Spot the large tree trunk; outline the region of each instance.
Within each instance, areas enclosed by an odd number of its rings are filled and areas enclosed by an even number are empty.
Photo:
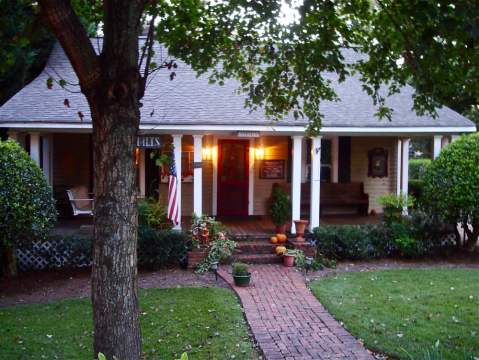
[[[86,32],[68,1],[62,0],[39,0],[46,19],[65,51],[79,79],[80,86],[89,103],[92,117],[93,129],[95,211],[94,230],[95,234],[92,275],[92,290],[95,356],[102,351],[110,360],[114,356],[120,360],[138,360],[141,356],[141,346],[137,289],[137,257],[136,253],[137,239],[136,174],[134,160],[134,150],[139,122],[139,99],[143,91],[138,66],[138,38],[141,28],[140,20],[147,0],[103,0],[104,30],[103,46],[100,56],[96,54]]]
[[[136,175],[134,157],[134,150],[139,120],[138,106],[132,102],[127,106],[110,106],[99,111],[93,127],[95,210],[94,230],[95,234],[92,275],[92,293],[94,324],[94,353],[103,352],[109,360],[115,356],[120,360],[133,360],[141,358],[141,342],[139,320],[139,310],[137,290],[137,232]]]
[[[4,276],[9,277],[16,277],[17,275],[16,256],[16,252],[14,244],[10,247],[4,247],[3,252],[3,270]]]

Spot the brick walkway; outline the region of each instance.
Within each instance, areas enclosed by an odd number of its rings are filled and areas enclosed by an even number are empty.
[[[290,360],[303,359],[373,359],[372,355],[329,314],[309,290],[306,286],[302,275],[294,269],[285,267],[281,265],[251,265],[250,269],[252,273],[252,282],[249,287],[244,288],[236,287],[232,284],[232,280],[230,267],[222,267],[218,273],[231,285],[240,298],[245,311],[246,317],[256,340],[267,360],[286,359]]]

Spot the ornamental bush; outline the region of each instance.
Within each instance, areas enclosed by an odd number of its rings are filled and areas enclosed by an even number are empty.
[[[432,161],[431,159],[411,159],[409,162],[409,194],[412,195],[421,202],[423,190],[423,179],[426,172],[430,165],[431,165]]]
[[[436,215],[443,221],[450,224],[460,223],[464,226],[467,236],[467,240],[464,245],[469,251],[473,251],[476,247],[479,234],[479,132],[468,136],[463,136],[443,149],[439,157],[433,161],[431,165],[426,171],[424,178],[423,201],[424,205],[429,212]]]
[[[49,232],[56,222],[57,214],[51,188],[47,182],[42,171],[39,167],[21,147],[17,142],[10,140],[0,142],[0,244],[4,250],[5,255],[3,260],[6,275],[12,276],[16,275],[16,271],[14,251],[16,245],[46,238]]]
[[[323,256],[329,259],[340,260],[357,260],[380,257],[390,255],[393,250],[389,238],[387,230],[384,225],[376,225],[369,224],[365,225],[335,225],[319,226],[313,230],[313,236],[317,245],[317,251]]]
[[[146,269],[155,270],[169,266],[178,265],[186,256],[188,249],[191,245],[189,238],[184,232],[173,230],[160,230],[145,226],[140,226],[138,233],[138,267]]]

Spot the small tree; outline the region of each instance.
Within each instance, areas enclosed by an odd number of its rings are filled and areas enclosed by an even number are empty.
[[[442,220],[452,224],[460,223],[464,226],[467,236],[467,240],[464,244],[468,251],[473,251],[476,246],[479,234],[479,132],[468,136],[463,136],[459,139],[445,148],[437,159],[433,161],[431,165],[427,170],[424,177],[424,191],[423,198],[425,207]]]
[[[15,254],[15,246],[20,243],[45,238],[49,231],[55,223],[57,215],[51,189],[39,167],[14,140],[0,141],[0,244],[4,252],[4,275],[13,277],[17,274]]]

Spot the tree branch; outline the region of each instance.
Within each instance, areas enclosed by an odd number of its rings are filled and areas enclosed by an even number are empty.
[[[143,75],[141,79],[141,86],[140,93],[139,97],[142,98],[146,89],[146,85],[149,74],[150,74],[149,69],[153,55],[154,35],[154,22],[157,16],[153,16],[150,22],[148,33],[145,44],[146,55],[145,67],[144,70]],[[141,66],[145,53],[145,51],[143,51],[139,66],[139,70],[141,73]]]
[[[86,31],[80,22],[69,1],[61,0],[38,0],[42,11],[52,31],[56,36],[69,59],[79,79],[80,86],[84,94],[88,96],[89,91],[94,88],[96,83],[100,76],[101,71],[99,59],[89,38]]]

